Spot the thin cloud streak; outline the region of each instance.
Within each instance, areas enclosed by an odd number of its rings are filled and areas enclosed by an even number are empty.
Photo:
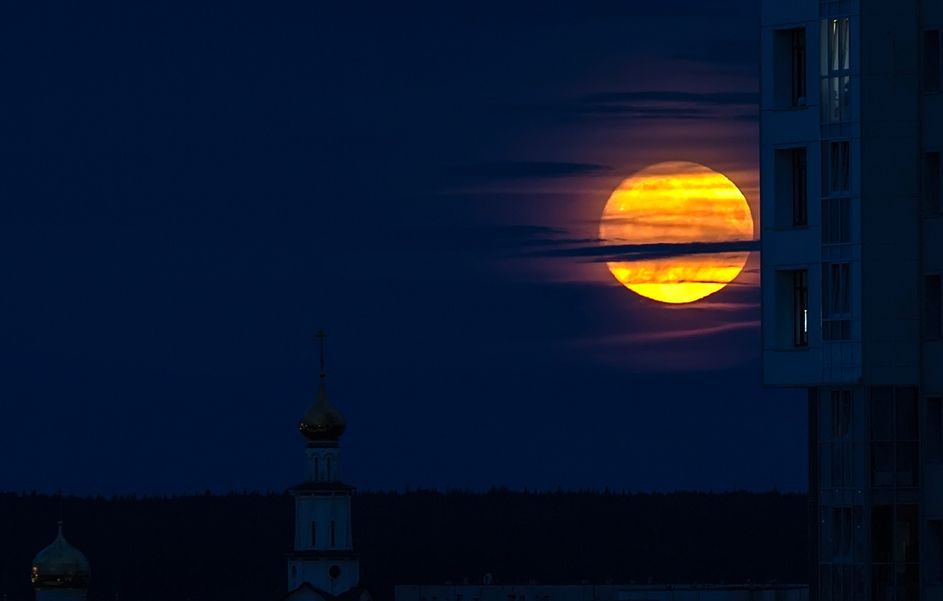
[[[584,246],[568,248],[562,248],[529,253],[532,256],[586,258],[593,262],[607,262],[634,261],[704,254],[739,252],[759,252],[760,240],[740,241],[673,243],[632,244],[614,245]]]

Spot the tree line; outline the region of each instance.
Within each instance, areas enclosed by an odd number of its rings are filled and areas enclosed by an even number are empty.
[[[479,583],[489,573],[494,583],[720,583],[805,582],[807,563],[806,495],[797,494],[732,492],[698,493],[527,492],[496,489],[482,493],[457,491],[359,492],[353,498],[353,540],[361,559],[362,582],[378,601],[391,601],[395,584]],[[288,494],[241,493],[161,497],[59,497],[32,493],[0,493],[0,599],[11,601],[32,600],[28,571],[34,554],[52,541],[61,511],[67,539],[86,554],[93,568],[89,601],[274,601],[284,596],[287,572],[284,556],[291,550],[293,502]]]

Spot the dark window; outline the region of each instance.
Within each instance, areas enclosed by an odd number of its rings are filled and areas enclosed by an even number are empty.
[[[851,325],[850,316],[851,312],[850,269],[850,264],[846,263],[823,264],[823,340],[847,340],[851,338]]]
[[[801,347],[808,346],[808,272],[805,270],[797,270],[793,272],[793,314],[794,346]]]
[[[896,596],[894,586],[894,581],[893,566],[888,564],[876,564],[873,569],[872,576],[872,601],[896,601]]]
[[[941,289],[941,276],[938,274],[933,274],[925,277],[925,331],[927,338],[940,338],[943,333],[941,322],[943,322],[943,303],[941,303],[941,293],[943,293],[943,289]]]
[[[895,460],[894,431],[894,409],[893,388],[885,386],[876,386],[871,388],[870,396],[871,408],[871,471],[871,485],[877,487],[894,486],[894,464]]]
[[[916,486],[918,478],[918,450],[916,442],[898,442],[896,446],[895,485],[901,487],[911,487]]]
[[[314,461],[314,477],[315,481],[320,479],[319,458],[315,456]]]
[[[776,201],[776,227],[800,227],[808,224],[808,196],[807,151],[805,147],[779,149],[775,150],[775,184],[774,197]]]
[[[927,578],[928,582],[938,584],[943,582],[943,521],[939,520],[928,520],[927,534],[928,538],[926,548],[927,556],[925,564],[927,568]]]
[[[822,198],[822,241],[826,244],[837,244],[850,242],[850,199],[846,197]]]
[[[939,462],[943,461],[943,399],[940,397],[929,397],[927,400],[927,427],[926,434],[927,442],[926,447],[927,461]]]
[[[872,555],[874,563],[890,563],[893,558],[893,531],[894,527],[893,518],[893,506],[879,505],[872,508]]]
[[[805,148],[792,150],[792,188],[793,226],[802,226],[806,225],[808,220],[807,185],[807,160]]]
[[[918,484],[919,466],[917,397],[916,387],[902,387],[876,386],[871,388],[870,398],[871,406],[871,469],[872,487],[912,487]]]
[[[850,556],[853,548],[853,535],[854,529],[852,507],[832,507],[832,556]]]
[[[918,414],[916,389],[913,387],[896,387],[895,392],[896,418],[895,423],[896,439],[899,441],[916,441],[918,438]]]
[[[774,41],[775,46],[774,55],[774,68],[776,73],[774,86],[775,102],[776,106],[782,108],[792,108],[803,107],[807,105],[806,74],[806,33],[805,28],[797,28],[776,31]]]
[[[317,545],[317,526],[316,522],[311,522],[311,547],[316,549]]]
[[[823,184],[826,195],[837,195],[849,193],[851,177],[850,170],[850,141],[846,140],[826,141],[823,154],[824,170],[826,175],[823,179]]]
[[[941,193],[943,193],[943,188],[941,188],[941,161],[939,152],[934,151],[925,153],[924,164],[924,203],[927,214],[939,214],[941,210]]]
[[[941,76],[940,41],[940,30],[929,30],[924,32],[924,92],[936,92],[940,91]]]
[[[894,562],[899,563],[916,563],[919,559],[918,530],[918,505],[896,505]]]
[[[795,107],[804,105],[806,102],[806,37],[804,28],[791,29],[791,75],[792,85],[791,104]]]
[[[831,390],[832,414],[832,433],[834,438],[839,439],[844,438],[851,432],[852,416],[852,399],[850,390]]]
[[[886,386],[876,386],[871,388],[871,434],[872,440],[879,441],[889,441],[893,440],[893,420],[894,416],[893,399],[893,388]]]
[[[330,546],[335,548],[336,544],[336,523],[332,519],[330,527]]]

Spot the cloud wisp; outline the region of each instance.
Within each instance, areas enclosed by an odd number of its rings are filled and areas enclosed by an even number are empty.
[[[631,244],[609,245],[604,244],[568,246],[529,252],[530,256],[582,258],[594,262],[636,261],[668,258],[692,255],[739,252],[758,252],[760,248],[760,240],[739,241]],[[559,241],[557,244],[566,245],[567,241]]]

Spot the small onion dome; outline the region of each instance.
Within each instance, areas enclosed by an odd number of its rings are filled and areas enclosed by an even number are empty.
[[[330,402],[328,398],[324,378],[322,374],[318,397],[315,403],[304,415],[299,424],[299,429],[303,436],[310,442],[316,443],[337,442],[346,429],[346,420],[341,414]]]
[[[32,564],[31,579],[35,588],[86,588],[90,575],[89,562],[83,553],[67,542],[63,534],[61,521],[57,536],[51,544],[39,552],[35,557]]]

